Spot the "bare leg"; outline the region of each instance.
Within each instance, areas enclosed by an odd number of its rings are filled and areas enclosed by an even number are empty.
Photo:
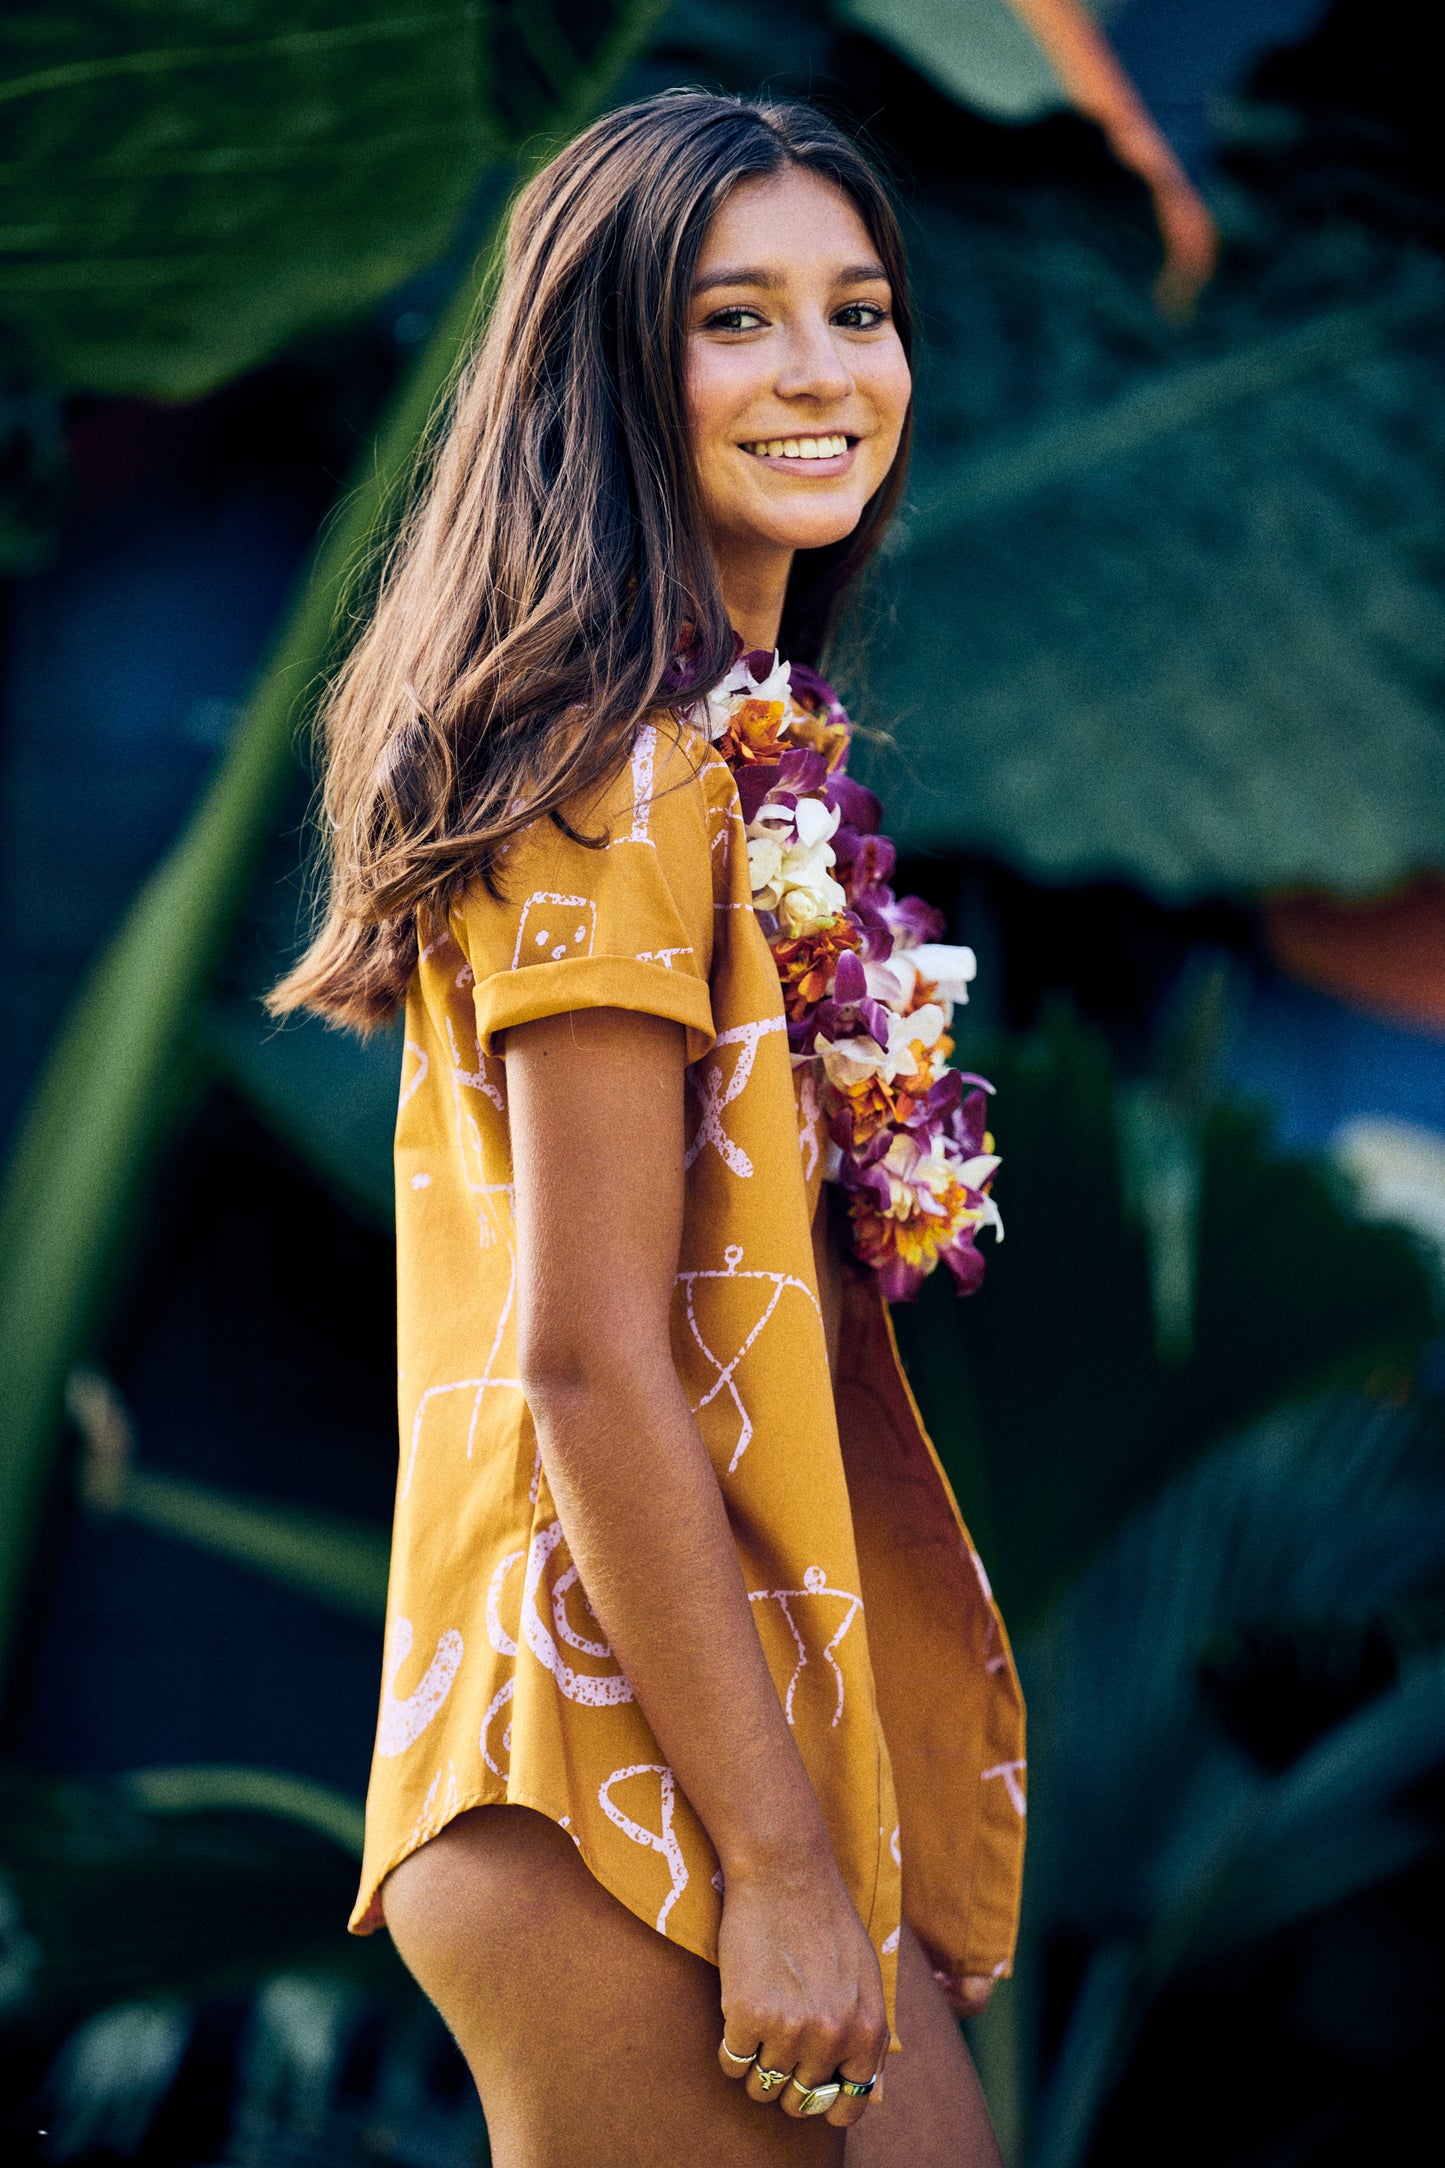
[[[897,2029],[903,2048],[887,2058],[884,2097],[847,2135],[846,2168],[1002,2168],[1001,2158],[976,2073],[954,2016],[932,1976],[931,1968],[913,1933],[904,1926],[899,1951]]]
[[[465,1813],[393,1871],[383,1887],[387,1925],[403,1958],[456,2037],[480,2091],[497,2168],[675,2168],[690,2162],[733,2168],[843,2168],[845,2132],[818,2121],[802,2122],[752,2102],[720,2073],[716,2053],[722,2027],[717,1971],[638,1920],[594,1880],[564,1831],[527,1808],[497,1806]]]

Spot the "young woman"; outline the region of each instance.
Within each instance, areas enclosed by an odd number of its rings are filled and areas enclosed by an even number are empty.
[[[559,155],[517,201],[499,293],[416,511],[327,710],[330,903],[317,940],[274,999],[365,1026],[407,1009],[397,1142],[401,1457],[384,1686],[356,1929],[385,1926],[458,2037],[480,2089],[499,2168],[676,2168],[676,2163],[988,2164],[998,2155],[950,2006],[977,2011],[1010,1960],[1022,1849],[1021,1706],[1004,1630],[900,1373],[885,1308],[942,1258],[966,1292],[982,1271],[973,1238],[992,1217],[982,1094],[946,1068],[948,1000],[972,968],[919,903],[894,898],[876,800],[846,776],[848,721],[815,670],[839,598],[875,545],[900,492],[910,403],[908,303],[898,225],[868,164],[814,111],[682,93],[610,114]]]

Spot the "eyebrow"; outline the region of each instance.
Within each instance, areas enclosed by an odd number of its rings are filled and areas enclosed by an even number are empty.
[[[775,290],[784,282],[777,275],[763,267],[735,267],[729,266],[710,273],[694,282],[693,293],[697,296],[721,287],[740,286]],[[836,284],[845,285],[887,281],[887,272],[881,263],[874,261],[844,268],[837,276]]]

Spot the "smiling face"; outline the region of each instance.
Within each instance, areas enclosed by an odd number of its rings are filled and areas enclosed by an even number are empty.
[[[795,166],[778,175],[741,182],[729,193],[705,232],[689,308],[687,394],[694,458],[710,540],[733,621],[749,645],[772,646],[793,552],[839,541],[852,532],[896,457],[911,392],[910,369],[893,319],[890,286],[869,232],[852,200],[830,182]]]

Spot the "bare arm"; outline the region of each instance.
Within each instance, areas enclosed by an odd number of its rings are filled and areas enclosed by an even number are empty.
[[[887,2039],[877,1961],[836,1867],[823,1818],[766,1666],[716,1477],[673,1366],[669,1322],[683,1211],[683,1031],[660,1018],[593,1010],[526,1025],[508,1035],[507,1063],[518,1233],[520,1365],[550,1487],[588,1598],[678,1779],[716,1847],[726,1884],[719,1962],[727,2037],[733,2047],[820,2084],[839,2066],[852,2078],[872,2075]],[[829,2119],[855,2121],[865,2103],[840,2098]]]

